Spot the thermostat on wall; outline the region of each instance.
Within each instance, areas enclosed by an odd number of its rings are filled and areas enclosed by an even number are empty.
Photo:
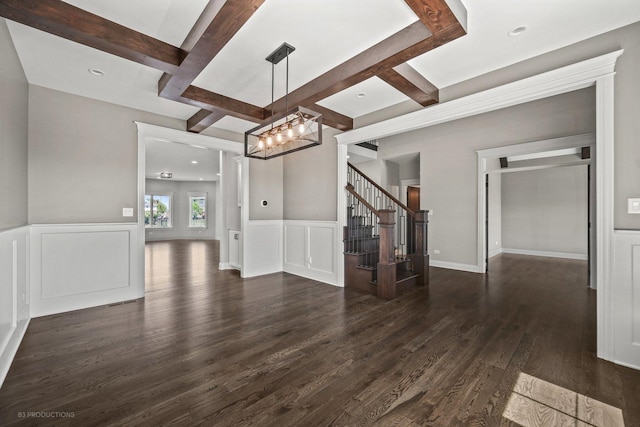
[[[267,207],[268,205],[268,201],[266,200],[261,200],[260,203],[261,207]]]

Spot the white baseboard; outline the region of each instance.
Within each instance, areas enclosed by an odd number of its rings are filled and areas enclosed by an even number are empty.
[[[443,268],[462,271],[477,273],[483,273],[482,269],[476,265],[472,265],[456,263],[435,260],[431,259],[429,265],[433,267]]]
[[[219,240],[219,239],[212,237],[204,237],[186,236],[182,236],[160,237],[153,237],[145,236],[145,242],[163,241],[180,240]]]
[[[219,270],[240,270],[240,268],[230,265],[232,264],[226,263],[219,263]]]
[[[613,363],[629,368],[637,370],[640,370],[640,365],[638,365],[615,359],[614,358]]]
[[[284,267],[284,272],[292,274],[314,280],[320,282],[339,287],[343,287],[337,284],[335,274],[329,274],[325,272],[319,272],[308,268],[285,264]]]
[[[19,321],[6,345],[0,355],[0,387],[1,387],[8,373],[14,358],[25,334],[30,321],[30,318]]]
[[[580,260],[587,260],[588,258],[586,254],[567,253],[561,252],[541,251],[520,249],[502,248],[502,253],[523,255],[538,256],[543,257],[562,258]]]
[[[502,248],[497,248],[499,249],[496,249],[489,251],[488,257],[491,258],[504,252]]]

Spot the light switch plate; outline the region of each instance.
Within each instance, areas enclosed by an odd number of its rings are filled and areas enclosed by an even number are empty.
[[[640,214],[640,198],[629,198],[628,201],[628,213],[631,214]]]
[[[123,217],[133,217],[133,213],[134,209],[132,208],[123,208],[122,213]]]

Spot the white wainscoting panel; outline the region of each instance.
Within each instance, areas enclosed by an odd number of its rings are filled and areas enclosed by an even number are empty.
[[[243,229],[243,242],[241,250],[243,254],[242,265],[242,277],[253,277],[282,271],[283,261],[283,222],[280,220],[254,220],[247,222],[246,231]]]
[[[76,224],[72,225],[34,225],[31,229],[31,316],[36,317],[96,306],[134,299],[141,297],[138,285],[138,267],[137,246],[137,224]]]
[[[640,231],[615,231],[614,236],[612,293],[611,298],[613,303],[611,308],[614,326],[614,362],[640,370]]]
[[[291,267],[306,268],[306,240],[305,235],[307,231],[307,226],[300,224],[293,224],[286,222],[284,227],[285,257],[284,261],[285,267]]]
[[[29,227],[25,226],[8,230],[0,231],[0,387],[7,374],[29,323],[30,316],[29,309]]]
[[[283,271],[334,285],[338,285],[338,264],[341,251],[337,222],[333,221],[314,221],[286,220],[284,224],[285,259]]]

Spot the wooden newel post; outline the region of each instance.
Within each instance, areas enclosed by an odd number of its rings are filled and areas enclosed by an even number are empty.
[[[384,299],[393,299],[396,295],[396,273],[395,250],[394,238],[395,232],[395,210],[379,210],[379,218],[380,234],[379,245],[379,261],[377,267],[377,296]]]
[[[413,265],[414,271],[422,275],[421,285],[429,285],[429,258],[427,242],[428,240],[428,210],[417,210],[415,214],[416,244],[416,252],[413,258]]]

